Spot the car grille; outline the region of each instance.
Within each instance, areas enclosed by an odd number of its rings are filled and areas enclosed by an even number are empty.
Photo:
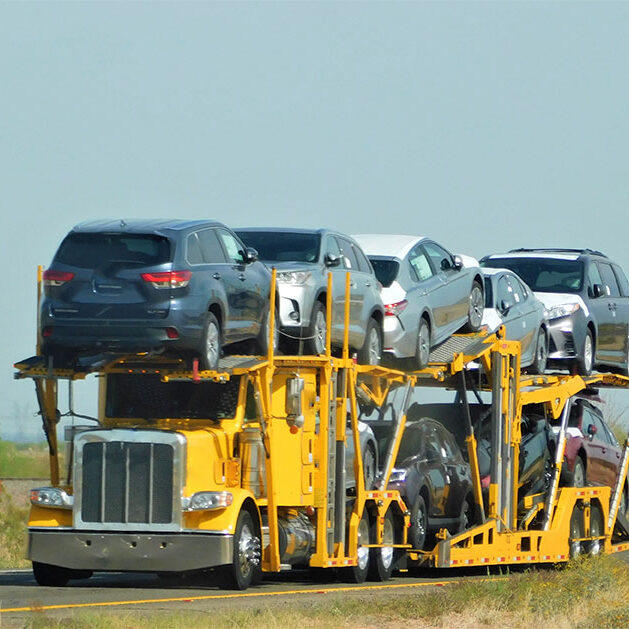
[[[153,431],[96,430],[83,432],[77,439],[77,477],[75,481],[75,527],[87,529],[168,530],[177,530],[181,523],[180,489],[182,485],[181,465],[184,443],[183,437],[172,433]]]

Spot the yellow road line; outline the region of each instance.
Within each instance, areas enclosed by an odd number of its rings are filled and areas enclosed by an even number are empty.
[[[11,612],[45,611],[62,609],[118,606],[174,602],[189,602],[205,600],[233,599],[272,596],[316,594],[324,594],[349,591],[361,591],[382,589],[405,588],[433,586],[442,586],[460,583],[460,579],[459,580],[443,581],[419,583],[387,584],[360,586],[353,586],[318,589],[291,590],[275,592],[248,592],[229,594],[222,594],[153,599],[122,601],[112,601],[89,603],[74,603],[58,605],[34,605],[26,607],[8,608],[0,609],[0,614]],[[485,578],[481,581],[495,580],[503,577]]]

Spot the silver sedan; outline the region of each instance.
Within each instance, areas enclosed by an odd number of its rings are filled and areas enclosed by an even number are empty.
[[[411,358],[415,368],[422,368],[427,365],[431,349],[445,340],[463,327],[472,332],[478,331],[481,327],[484,304],[484,286],[482,273],[477,261],[469,256],[454,255],[429,238],[403,235],[369,234],[353,236],[367,255],[382,286],[381,296],[385,305],[384,330],[384,351],[396,358]]]
[[[504,325],[507,340],[521,341],[521,367],[528,367],[530,372],[541,373],[545,372],[548,356],[548,325],[545,306],[533,293],[520,277],[506,269],[483,268],[485,279],[485,308],[482,322],[492,331]]]

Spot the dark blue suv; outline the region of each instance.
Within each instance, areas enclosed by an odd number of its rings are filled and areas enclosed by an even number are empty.
[[[49,268],[43,274],[44,293],[40,313],[40,327],[42,354],[53,357],[54,364],[65,363],[84,353],[163,351],[180,355],[198,355],[204,369],[216,369],[223,345],[250,340],[257,340],[257,351],[267,352],[271,272],[257,258],[256,252],[245,247],[235,234],[221,223],[208,220],[101,220],[83,223],[75,227],[63,240]]]

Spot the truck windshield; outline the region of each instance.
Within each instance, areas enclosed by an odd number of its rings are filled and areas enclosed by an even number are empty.
[[[234,417],[236,413],[240,381],[240,377],[234,377],[225,383],[180,381],[163,382],[157,374],[109,374],[107,377],[106,414],[108,418],[149,419],[197,419],[220,420]]]
[[[246,246],[255,248],[259,255],[260,260],[278,262],[286,261],[293,262],[316,262],[319,257],[321,235],[314,233],[259,231],[236,231],[238,235]]]
[[[495,268],[507,268],[519,275],[530,288],[536,292],[563,293],[577,293],[581,291],[583,284],[583,263],[577,260],[524,257],[492,257],[482,261],[481,266]]]

